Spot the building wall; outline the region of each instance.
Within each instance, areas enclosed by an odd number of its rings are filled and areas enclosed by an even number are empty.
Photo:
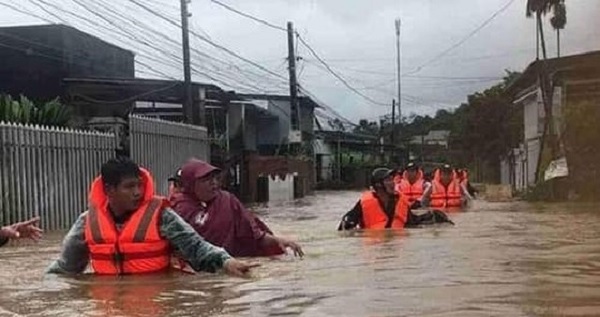
[[[282,140],[280,130],[280,121],[276,118],[271,119],[260,119],[257,132],[257,141],[258,145],[279,145]]]
[[[275,142],[281,143],[280,142],[287,140],[289,132],[291,128],[291,121],[290,116],[291,114],[289,101],[284,101],[270,100],[268,103],[268,110],[275,114],[275,115],[279,117],[278,132],[276,136],[279,139]]]
[[[23,94],[35,100],[49,100],[64,94],[62,79],[68,77],[112,77],[131,78],[135,77],[133,53],[119,48],[90,35],[67,26],[59,25],[16,27],[0,28],[0,42],[14,49],[0,49],[0,91],[15,95]]]
[[[291,127],[291,118],[290,103],[289,101],[273,100],[268,100],[268,110],[270,111],[279,117],[279,129],[277,137],[278,137],[277,143],[287,140]],[[303,106],[300,109],[300,128],[304,135],[313,135],[314,131],[314,111],[313,107]]]
[[[539,91],[538,90],[522,101],[522,105],[524,109],[524,140],[535,139],[542,136],[543,130],[543,122],[544,112],[543,105]]]
[[[246,107],[245,111],[244,122],[244,149],[251,151],[257,151],[257,139],[258,131],[257,133],[258,125],[258,119],[255,114],[251,112]]]
[[[333,165],[335,157],[330,145],[321,139],[316,139],[313,144],[316,158],[317,162],[315,162],[316,168],[317,168],[316,172],[318,175],[318,179],[324,181],[332,179]]]

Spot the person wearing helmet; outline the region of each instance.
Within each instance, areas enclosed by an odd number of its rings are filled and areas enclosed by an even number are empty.
[[[397,229],[424,224],[440,222],[451,222],[444,213],[436,211],[429,212],[422,215],[417,215],[412,212],[408,198],[399,196],[395,191],[394,176],[398,173],[394,170],[386,168],[377,168],[371,173],[370,184],[370,189],[363,193],[361,197],[352,210],[345,214],[337,229],[339,230],[362,229]]]
[[[408,198],[411,205],[417,201],[422,201],[423,195],[425,192],[431,185],[429,182],[425,181],[423,171],[419,166],[412,162],[411,162],[406,165],[404,172],[400,175],[402,176],[396,178],[395,182],[396,186],[396,190],[399,194]]]
[[[467,201],[471,197],[467,190],[461,185],[454,169],[450,165],[446,164],[434,171],[434,176],[431,187],[423,194],[423,204],[433,208],[438,208],[446,210],[453,209],[459,209],[465,206]]]
[[[168,184],[169,182],[168,191],[168,198],[170,199],[176,194],[180,192],[182,187],[181,182],[181,169],[179,168],[173,175],[168,178]]]

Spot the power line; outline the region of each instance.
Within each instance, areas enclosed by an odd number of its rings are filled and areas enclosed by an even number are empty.
[[[51,5],[42,0],[38,0],[41,2],[52,7],[58,11],[65,12],[87,23],[107,30],[112,33],[115,32],[135,42],[148,47],[153,50],[159,51],[168,56],[171,56],[175,61],[171,60],[171,63],[166,63],[167,60],[158,59],[148,55],[140,54],[140,56],[155,62],[175,69],[179,69],[177,62],[182,59],[177,55],[160,48],[153,46],[146,41],[140,40],[140,36],[132,34],[122,27],[100,14],[96,12],[98,8],[92,9],[82,2],[75,0],[75,2],[86,10],[97,16],[115,28],[117,30],[113,30],[90,20],[80,15],[68,11],[63,8],[56,5]],[[144,33],[147,27],[132,17],[124,17],[119,13],[106,6],[105,2],[99,1],[98,5],[102,6],[116,17],[133,24],[137,27]],[[194,73],[223,85],[239,89],[246,90],[246,88],[226,82],[215,77],[209,75],[194,68]],[[243,85],[259,91],[265,91],[264,89],[244,83]],[[159,32],[156,33],[176,44],[178,44],[167,36]],[[218,74],[224,77],[228,78],[239,83],[236,79],[229,77],[224,74]],[[161,72],[154,71],[164,75],[168,78],[173,78]],[[219,62],[226,63],[217,59],[211,58]],[[46,11],[48,13],[54,15],[52,12]],[[136,60],[136,63],[140,64],[142,63]],[[244,71],[240,73],[245,75]],[[145,65],[149,68],[151,66]]]
[[[4,3],[0,3],[0,5],[4,6],[17,12],[19,12],[26,15],[32,16],[36,18],[49,23],[54,24],[54,21],[48,19],[33,13],[29,12],[26,11],[12,5]]]
[[[263,71],[274,76],[286,81],[287,82],[286,78],[279,74],[275,73],[261,65],[241,56],[238,54],[223,46],[212,41],[192,30],[190,30],[190,34],[194,35],[197,38],[208,44],[229,54],[245,62],[250,64]],[[145,10],[179,28],[181,27],[178,23],[138,1],[139,0],[127,0],[137,5]]]
[[[298,41],[303,44],[316,59],[327,68],[328,71],[350,90],[364,99],[375,105],[382,106],[390,106],[384,103],[378,102],[369,97],[362,93],[352,86],[342,77],[329,66],[315,51],[311,46],[307,44],[305,40],[298,33]]]
[[[382,103],[378,102],[361,93],[356,89],[348,84],[347,81],[330,68],[328,64],[308,45],[300,35],[300,34],[296,32],[296,36],[298,41],[302,43],[311,53],[314,57],[318,59],[328,70],[331,73],[339,80],[348,88],[352,91],[365,99],[370,102],[374,104],[387,107],[389,105]],[[260,23],[273,29],[284,32],[287,32],[287,29],[283,28],[265,20],[243,12],[221,2],[216,0],[212,0],[210,1],[230,11],[247,18]],[[348,122],[350,122],[349,120],[336,113],[339,117]],[[328,109],[333,110],[332,107]],[[306,89],[305,92],[309,92]],[[296,48],[298,49],[298,45]]]
[[[460,46],[476,34],[486,26],[492,21],[500,14],[510,7],[511,4],[515,2],[515,0],[510,0],[498,10],[489,18],[459,41],[437,55],[418,66],[412,71],[404,75],[414,74],[421,71],[425,67],[432,63],[441,58],[453,50]]]
[[[106,104],[117,104],[136,101],[140,98],[151,94],[160,92],[168,90],[182,84],[182,83],[178,81],[169,85],[159,88],[147,91],[127,98],[119,100],[101,100],[92,98],[82,94],[74,94],[77,96],[89,102],[99,103]]]
[[[284,28],[273,24],[269,22],[251,15],[240,11],[228,5],[216,0],[212,0],[210,1],[228,10],[237,14],[255,21],[265,25],[269,27],[280,31],[287,32],[287,29]]]

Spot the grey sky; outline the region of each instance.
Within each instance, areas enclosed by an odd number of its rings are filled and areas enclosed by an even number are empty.
[[[392,0],[220,0],[235,8],[283,27],[287,21],[293,21],[298,32],[328,63],[354,87],[378,102],[390,103],[396,94],[394,18],[402,18],[402,72],[411,71],[457,42],[506,4],[508,0]],[[403,114],[418,113],[433,113],[437,109],[457,106],[471,93],[494,84],[493,80],[464,80],[432,78],[428,77],[501,77],[506,69],[521,70],[535,58],[535,20],[525,18],[525,0],[515,0],[513,4],[468,41],[442,58],[424,68],[413,77],[403,77]],[[200,52],[227,62],[229,66],[194,53],[193,57],[197,72],[217,75],[222,82],[238,82],[230,89],[241,90],[239,83],[266,91],[286,93],[287,69],[285,63],[287,52],[286,34],[235,14],[207,0],[191,0],[192,27],[200,34],[265,67],[285,78],[276,78],[193,37],[192,44]],[[70,0],[45,0],[89,18],[92,22],[86,22],[35,0],[22,1],[0,0],[0,2],[15,5],[54,21],[58,21],[34,4],[44,6],[72,25],[116,44],[137,52],[139,61],[176,78],[181,78],[181,66],[166,51],[180,56],[179,47],[160,38],[152,39],[151,44],[161,50],[153,49],[124,37],[123,31],[137,34],[132,26],[119,21],[117,30]],[[351,120],[376,117],[389,112],[389,107],[373,105],[350,91],[323,69],[301,44],[297,53],[304,59],[299,64],[301,84],[323,101]],[[561,35],[563,55],[600,49],[600,0],[567,0],[568,25]],[[127,0],[84,0],[91,6],[106,3],[126,17],[134,17],[152,29],[151,34],[161,33],[180,43],[180,31]],[[0,6],[0,25],[17,25],[43,22],[37,19]],[[139,0],[175,20],[179,21],[178,0]],[[556,34],[545,23],[549,56],[556,56]],[[142,64],[136,66],[144,77],[150,76]],[[206,82],[211,80],[196,73],[194,80]],[[168,61],[172,67],[157,63],[156,59]],[[107,29],[99,28],[96,23],[104,24]]]

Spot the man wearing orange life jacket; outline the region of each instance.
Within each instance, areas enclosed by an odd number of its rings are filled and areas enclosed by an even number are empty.
[[[396,190],[401,196],[406,197],[411,205],[417,201],[422,201],[423,195],[427,189],[431,184],[423,179],[423,172],[415,163],[411,162],[405,167],[405,171],[402,173],[402,177],[398,180],[395,179],[396,186]]]
[[[410,211],[411,207],[407,199],[400,196],[395,192],[393,178],[396,172],[386,168],[377,168],[372,172],[371,179],[371,190],[364,192],[358,203],[343,218],[338,227],[338,230],[363,229],[396,229],[423,224],[441,222],[450,222],[443,212],[434,211],[421,215],[417,215]]]
[[[171,256],[175,250],[187,261],[194,270],[213,272],[221,268],[231,275],[244,276],[252,266],[234,259],[222,249],[214,246],[204,240],[182,219],[169,208],[166,199],[154,195],[154,187],[151,175],[129,159],[110,159],[101,167],[101,174],[92,184],[89,196],[89,210],[81,214],[63,241],[63,248],[59,259],[51,264],[46,273],[67,274],[75,274],[82,273],[90,262],[94,273],[108,275],[152,273],[168,270],[171,264]]]
[[[447,163],[439,169],[435,171],[432,185],[424,194],[424,203],[433,208],[460,208],[464,206],[469,195],[466,191],[460,184],[455,172]]]

